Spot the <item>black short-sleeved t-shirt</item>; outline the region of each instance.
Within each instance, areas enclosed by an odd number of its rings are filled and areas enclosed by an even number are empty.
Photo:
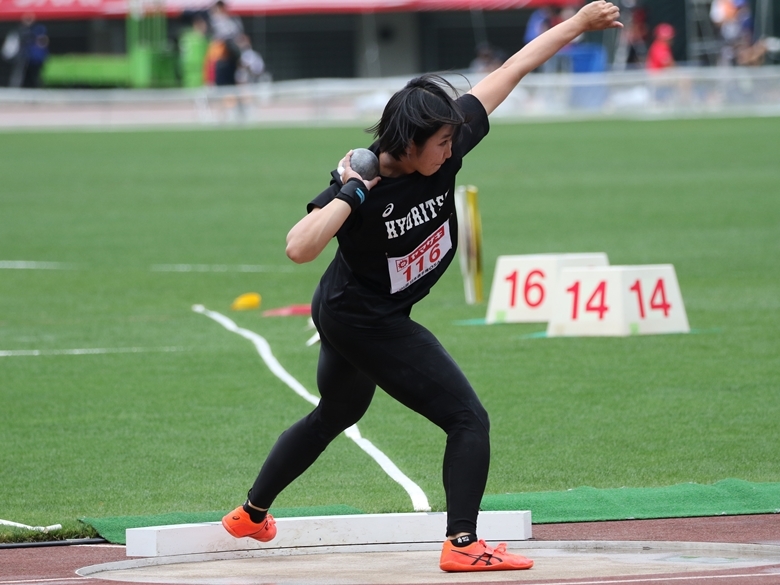
[[[454,198],[455,178],[462,165],[462,159],[489,132],[488,116],[479,100],[467,93],[456,100],[466,115],[466,123],[462,126],[452,147],[452,155],[435,174],[427,177],[417,173],[394,178],[385,177],[373,188],[363,204],[354,211],[336,234],[339,245],[334,258],[321,279],[320,286],[321,300],[326,310],[335,318],[353,324],[369,324],[398,313],[408,313],[413,305],[427,294],[453,260],[457,246],[458,230]],[[329,187],[308,204],[308,210],[324,207],[335,198],[341,186],[340,180],[334,179]],[[371,147],[376,153],[377,145]]]

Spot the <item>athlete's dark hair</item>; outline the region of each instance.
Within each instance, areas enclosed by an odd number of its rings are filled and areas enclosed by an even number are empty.
[[[464,114],[452,95],[457,96],[457,91],[448,81],[436,74],[427,74],[410,80],[405,87],[394,94],[386,105],[379,123],[365,130],[379,139],[379,151],[388,153],[396,159],[401,157],[412,143],[421,146],[444,125],[456,126],[456,131],[465,121]]]

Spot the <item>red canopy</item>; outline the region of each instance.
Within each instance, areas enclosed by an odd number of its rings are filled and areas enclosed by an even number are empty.
[[[447,11],[481,9],[486,10],[501,10],[531,8],[543,6],[579,6],[583,0],[227,0],[227,5],[233,13],[241,15],[265,15],[269,16],[309,14],[381,12],[396,11]],[[24,14],[32,13],[40,20],[67,19],[72,18],[125,17],[129,10],[129,0],[0,0],[0,20],[19,20]],[[176,15],[187,9],[194,10],[208,8],[213,2],[202,0],[166,0],[164,4],[168,15]],[[154,2],[141,2],[145,6],[154,6]]]

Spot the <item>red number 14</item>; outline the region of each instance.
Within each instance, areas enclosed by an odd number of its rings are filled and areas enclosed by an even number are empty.
[[[585,304],[585,310],[589,312],[597,312],[599,320],[603,319],[604,315],[609,309],[606,304],[606,281],[601,281],[598,285],[593,293]],[[572,320],[576,320],[578,315],[580,281],[576,281],[573,285],[565,290],[573,294],[573,301]]]
[[[652,293],[649,306],[651,310],[662,310],[665,317],[668,317],[671,305],[667,302],[663,278],[659,278]],[[643,299],[640,280],[638,278],[633,285],[628,289],[636,293],[640,317],[644,319],[646,315],[645,312]]]

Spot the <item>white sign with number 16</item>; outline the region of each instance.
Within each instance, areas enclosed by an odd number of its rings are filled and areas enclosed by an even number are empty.
[[[491,288],[486,319],[486,323],[548,322],[551,314],[551,292],[555,286],[560,271],[566,267],[606,266],[609,262],[606,253],[583,253],[553,254],[543,254],[498,256]]]

